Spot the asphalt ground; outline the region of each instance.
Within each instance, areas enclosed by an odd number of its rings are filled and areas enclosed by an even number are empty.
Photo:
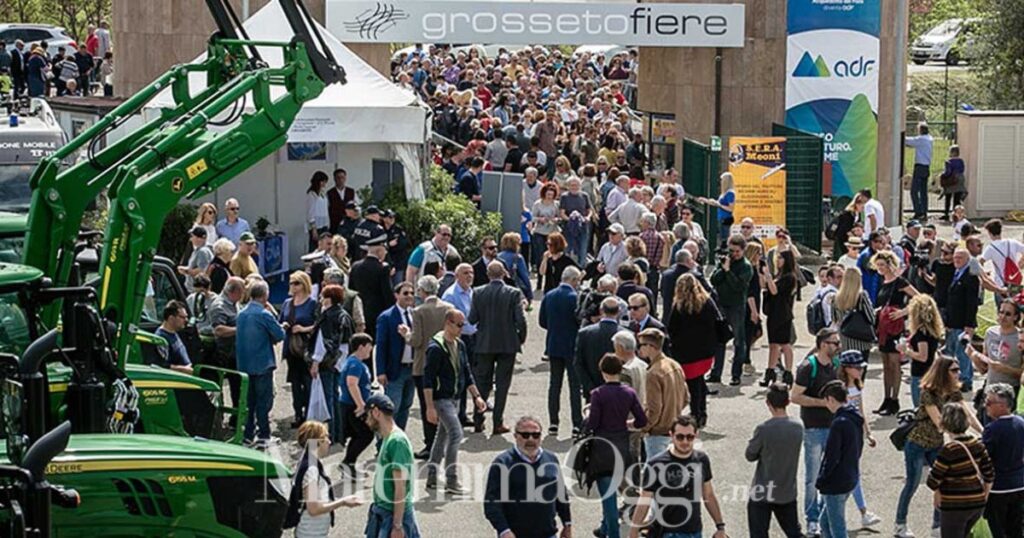
[[[747,490],[756,465],[745,460],[743,452],[755,426],[769,417],[758,380],[767,363],[768,347],[763,338],[752,351],[752,361],[759,373],[743,379],[742,387],[712,386],[721,390],[718,395],[709,397],[709,420],[706,429],[700,433],[700,448],[710,456],[714,485],[730,537],[748,536],[746,513]],[[487,467],[497,453],[514,445],[512,434],[493,437],[489,431],[475,435],[468,427],[460,450],[461,478],[471,494],[460,500],[425,491],[422,475],[416,484],[417,500],[415,508],[421,534],[426,537],[488,537],[496,534],[484,517],[482,499]],[[905,475],[903,455],[892,446],[887,438],[896,425],[895,418],[870,414],[881,402],[881,369],[877,352],[872,355],[868,371],[865,394],[866,418],[878,442],[876,449],[865,446],[861,462],[862,484],[869,509],[883,519],[871,530],[861,530],[860,517],[852,499],[847,503],[847,522],[851,536],[867,536],[877,533],[891,537],[897,502]],[[538,307],[528,314],[529,332],[523,351],[518,357],[506,411],[506,422],[510,424],[525,413],[540,417],[547,431],[547,391],[550,365],[542,360],[545,336],[537,321]],[[290,394],[283,367],[278,370],[273,419],[281,443],[271,449],[291,466],[299,453],[289,424],[291,420]],[[601,511],[595,494],[572,498],[574,536],[591,536],[591,530],[599,526]],[[911,505],[909,523],[918,536],[929,536],[932,494],[922,483]],[[331,536],[363,536],[368,506],[338,510]],[[563,426],[557,437],[545,437],[542,447],[564,458],[571,446],[567,389],[563,389],[560,422]],[[803,318],[806,302],[814,291],[809,285],[795,307],[797,339],[793,354],[798,362],[814,347]],[[416,451],[424,447],[417,402],[413,407],[407,430]],[[341,484],[338,466],[343,453],[336,447],[327,459],[329,474]],[[711,536],[715,528],[705,509],[702,514],[705,536]],[[904,408],[910,408],[909,388],[905,377],[900,399]],[[802,461],[798,478],[801,508],[804,490]],[[374,459],[373,445],[362,454],[360,463]],[[782,536],[781,530],[773,523],[771,536]],[[798,408],[790,406],[790,416],[798,416]],[[360,494],[369,500],[369,489],[362,488]]]

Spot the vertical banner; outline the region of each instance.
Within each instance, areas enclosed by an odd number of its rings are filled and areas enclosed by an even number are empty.
[[[875,188],[876,181],[879,50],[880,46],[880,0],[845,0],[841,2],[821,0],[787,0],[787,34],[786,125],[824,137],[825,162],[831,166],[832,195],[836,197],[850,196],[860,189]]]
[[[739,233],[740,221],[747,217],[753,218],[755,225],[754,234],[762,239],[767,248],[775,245],[775,231],[786,225],[786,181],[785,158],[786,139],[782,137],[729,137],[729,171],[733,176],[736,196],[735,221],[732,233]]]

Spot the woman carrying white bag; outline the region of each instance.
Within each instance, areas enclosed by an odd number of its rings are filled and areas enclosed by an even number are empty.
[[[307,420],[318,420],[329,423],[330,438],[336,443],[344,443],[346,439],[338,406],[338,393],[339,389],[338,374],[343,359],[348,356],[349,344],[353,331],[353,322],[343,307],[344,295],[343,289],[336,285],[327,285],[320,291],[321,311],[313,331],[315,336],[311,356],[310,374],[312,378],[310,389],[310,398],[307,413]]]

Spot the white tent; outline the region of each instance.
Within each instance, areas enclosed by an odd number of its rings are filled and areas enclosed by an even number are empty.
[[[401,89],[375,70],[319,25],[325,42],[346,74],[347,83],[330,85],[315,99],[305,104],[289,131],[289,142],[320,144],[322,158],[302,161],[290,157],[285,147],[203,200],[214,202],[220,208],[228,197],[236,198],[241,202],[243,216],[253,224],[258,217],[264,216],[290,237],[288,258],[295,267],[300,256],[306,252],[305,211],[305,192],[311,175],[319,169],[329,174],[336,166],[348,170],[348,185],[357,189],[371,184],[374,161],[398,161],[404,173],[404,186],[408,198],[423,198],[422,171],[425,144],[430,138],[430,123],[427,109],[412,92]],[[243,23],[252,40],[289,42],[293,34],[278,4],[272,1]],[[146,120],[157,117],[160,108],[174,105],[169,87],[151,101],[142,112]],[[260,47],[259,52],[270,66],[282,65],[281,48]],[[190,89],[194,95],[205,86],[205,77],[194,75],[190,79]],[[205,59],[205,52],[195,60]],[[278,95],[284,90],[274,87]]]

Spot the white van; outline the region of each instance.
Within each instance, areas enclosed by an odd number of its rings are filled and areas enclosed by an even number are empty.
[[[31,202],[31,191],[29,180],[38,162],[52,154],[67,143],[68,139],[45,100],[38,98],[24,98],[11,102],[5,102],[0,108],[0,176],[0,211],[26,212]]]
[[[970,61],[974,48],[974,33],[981,19],[975,18],[963,19],[956,18],[943,21],[918,38],[912,45],[910,51],[912,61],[919,66],[929,61],[940,61],[952,66],[956,65],[964,60]]]

